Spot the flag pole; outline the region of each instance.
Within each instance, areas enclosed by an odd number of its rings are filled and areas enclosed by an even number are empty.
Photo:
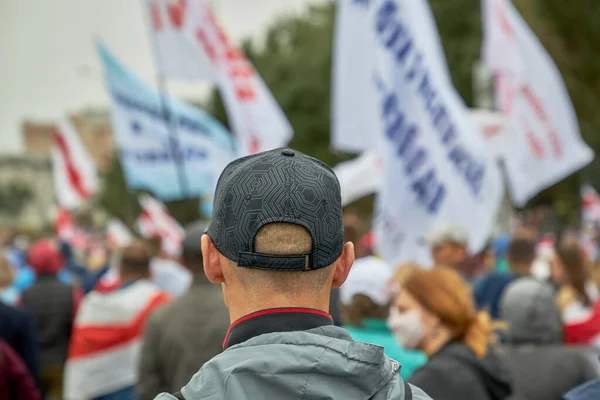
[[[171,154],[175,162],[177,176],[183,199],[187,198],[189,192],[185,172],[185,161],[182,152],[178,145],[178,141],[177,120],[176,115],[173,115],[169,102],[169,97],[165,74],[161,64],[161,57],[160,50],[155,37],[152,31],[152,17],[150,8],[146,0],[142,0],[143,6],[146,10],[146,19],[147,29],[150,36],[156,69],[156,82],[159,93],[159,101],[161,112],[167,124],[170,138],[169,143]]]

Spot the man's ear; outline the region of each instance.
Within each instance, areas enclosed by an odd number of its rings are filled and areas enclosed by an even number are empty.
[[[341,287],[346,280],[353,264],[355,259],[354,246],[352,242],[347,242],[344,246],[342,253],[340,257],[335,264],[335,269],[332,284],[332,288],[337,288]]]
[[[222,267],[220,260],[219,253],[211,239],[206,233],[201,238],[201,248],[203,257],[204,271],[207,278],[212,284],[220,284],[224,282]]]

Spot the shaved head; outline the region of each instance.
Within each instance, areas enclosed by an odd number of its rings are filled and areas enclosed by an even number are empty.
[[[246,290],[250,292],[258,289],[271,291],[277,293],[284,293],[293,294],[301,291],[320,291],[325,285],[333,272],[331,266],[309,271],[281,271],[261,270],[238,267],[233,263],[236,275]],[[309,232],[302,226],[288,223],[271,223],[262,227],[257,234],[255,240],[255,252],[276,255],[296,255],[310,252],[312,248],[312,238]]]

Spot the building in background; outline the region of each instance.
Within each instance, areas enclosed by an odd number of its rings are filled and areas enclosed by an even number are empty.
[[[55,204],[51,163],[49,157],[29,156],[0,155],[0,225],[4,228],[15,228],[36,231],[48,226],[48,214]]]
[[[56,204],[54,193],[54,182],[52,173],[51,154],[55,132],[57,125],[52,123],[33,121],[24,121],[21,132],[25,150],[23,155],[0,155],[0,225],[10,228],[35,231],[51,226],[51,216]],[[114,147],[111,128],[110,113],[106,110],[99,110],[89,109],[70,116],[70,120],[80,136],[84,145],[92,156],[100,174],[104,173],[110,168]]]
[[[83,143],[93,158],[99,172],[102,173],[106,172],[110,167],[114,149],[114,144],[112,135],[110,115],[107,110],[88,109],[79,113],[71,115],[70,119],[73,126],[79,134]],[[50,156],[53,143],[53,135],[56,129],[56,125],[31,121],[25,121],[22,126],[22,134],[25,151],[25,155],[49,158]]]

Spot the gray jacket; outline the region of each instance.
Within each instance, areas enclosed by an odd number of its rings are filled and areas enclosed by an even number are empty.
[[[525,400],[560,400],[567,391],[587,381],[597,377],[597,369],[591,362],[591,352],[587,353],[583,348],[566,347],[563,343],[562,326],[560,315],[556,306],[552,289],[548,284],[529,278],[522,278],[517,280],[508,287],[501,301],[501,316],[509,325],[505,351],[509,365],[513,373],[516,392]]]
[[[229,314],[223,300],[220,286],[195,280],[188,292],[173,302],[160,308],[151,317],[146,326],[139,367],[139,382],[136,387],[137,400],[150,400],[163,391],[172,392],[180,390],[205,363],[222,351],[222,343],[229,326]]]
[[[212,400],[229,399],[233,400],[284,399],[314,400],[339,399],[405,400],[405,387],[399,373],[399,364],[385,356],[382,348],[378,346],[353,342],[346,330],[333,326],[323,326],[306,331],[263,334],[231,347],[207,363],[203,367],[181,391],[186,400]],[[412,400],[426,400],[430,398],[422,391],[412,385]],[[174,396],[162,393],[155,400],[175,400]]]

